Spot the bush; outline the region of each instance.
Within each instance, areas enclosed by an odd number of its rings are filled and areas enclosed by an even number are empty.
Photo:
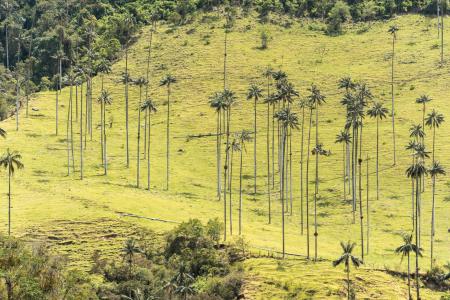
[[[261,38],[261,44],[260,49],[264,50],[268,48],[268,44],[270,37],[268,31],[264,30],[263,29],[260,36]]]
[[[327,20],[328,25],[327,28],[327,33],[330,35],[338,35],[342,33],[342,24],[350,20],[351,20],[350,8],[349,7],[346,3],[340,0],[336,2],[334,6],[331,10]]]
[[[242,273],[238,272],[233,272],[223,278],[213,278],[209,280],[206,285],[205,292],[206,294],[211,295],[217,296],[221,299],[230,300],[239,298],[240,293],[243,283],[243,278]]]

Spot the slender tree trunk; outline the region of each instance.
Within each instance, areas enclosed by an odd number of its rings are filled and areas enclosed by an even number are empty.
[[[151,137],[151,112],[149,109],[148,114],[148,126],[147,149],[147,182],[148,190],[150,190],[151,182],[151,165],[150,161],[151,145],[151,141],[150,143]]]
[[[127,169],[129,166],[129,107],[128,86],[128,48],[126,44],[125,55],[125,74],[126,78],[125,87],[125,108],[126,128],[126,163]]]
[[[308,142],[307,151],[306,172],[306,221],[307,241],[307,259],[310,259],[310,238],[309,217],[309,173],[310,151],[311,135],[312,121],[312,113],[313,109],[311,107],[310,112],[309,121],[310,119],[309,125]]]
[[[346,201],[346,181],[345,183],[346,175],[346,168],[345,155],[346,157],[345,149],[346,145],[347,144],[343,143],[343,197],[345,203]]]
[[[443,65],[444,61],[444,22],[445,14],[443,10],[441,20],[441,52],[441,65]]]
[[[87,147],[87,139],[88,125],[89,111],[88,107],[89,99],[90,79],[90,77],[88,76],[86,84],[86,88],[85,103],[85,120],[84,143],[84,147],[85,151]]]
[[[430,263],[431,261],[430,267],[431,265],[430,269],[434,268],[433,267],[433,257],[434,247],[435,227],[435,176],[433,176],[432,179],[432,209],[431,228],[431,236],[430,241],[431,239],[430,256]]]
[[[106,177],[108,168],[107,153],[107,147],[106,124],[106,104],[104,104],[103,107],[103,133],[104,155],[103,153],[104,161],[104,174]]]
[[[137,172],[136,176],[137,188],[141,187],[140,186],[140,143],[141,119],[141,111],[142,91],[142,87],[140,87],[139,96],[138,115],[138,119],[137,138]]]
[[[282,217],[282,257],[284,260],[285,256],[285,199],[284,195],[285,195],[284,191],[285,187],[285,151],[286,135],[287,127],[283,127],[282,130],[281,152],[281,187],[282,191],[281,195]]]
[[[78,112],[79,114],[78,107],[78,84],[76,84],[75,87],[75,122],[78,122]]]
[[[408,300],[412,300],[411,291],[411,283],[410,276],[411,278],[410,273],[410,254],[409,250],[407,254],[408,264],[408,271],[407,269],[408,275],[407,273],[408,277]]]
[[[367,254],[369,254],[370,245],[369,241],[370,231],[370,220],[369,215],[370,217],[369,211],[370,213],[369,206],[369,158],[367,155],[366,160],[366,209],[367,225],[366,223],[367,231]]]
[[[233,171],[233,165],[234,155],[234,151],[235,150],[231,149],[230,169],[229,188],[229,221],[230,231],[230,235],[233,235],[233,230],[232,211],[232,189]]]
[[[416,299],[421,300],[420,296],[419,275],[419,255],[417,251],[415,256],[416,264],[416,268],[415,272],[416,282]],[[419,187],[420,177],[416,177],[416,219],[417,221],[418,219],[419,208],[418,203],[419,205],[419,199],[420,189]],[[416,221],[416,225],[415,236],[416,244],[419,248],[419,241],[418,226],[418,222]]]
[[[16,93],[16,131],[20,130],[19,129],[19,115],[20,95],[20,90],[19,75],[17,75]]]
[[[80,179],[83,180],[83,83],[81,83],[80,106]]]
[[[11,175],[12,171],[11,166],[11,161],[8,167],[8,236],[11,236]]]
[[[70,118],[70,141],[71,151],[72,165],[72,169],[74,173],[75,171],[75,164],[74,151],[73,124],[73,87],[71,83],[70,90],[69,104]]]
[[[300,215],[301,213],[300,219],[301,231],[301,235],[303,235],[304,231],[304,194],[303,196],[304,188],[303,178],[304,152],[304,135],[305,111],[305,107],[302,107],[302,118],[301,139],[301,147],[300,154],[301,152],[300,165]]]
[[[440,0],[437,0],[437,26],[438,40],[440,36]]]
[[[168,192],[169,188],[170,164],[170,141],[169,143],[170,135],[170,93],[171,95],[170,83],[168,84],[167,107],[167,113],[166,142],[166,189]]]
[[[272,104],[272,189],[276,188],[275,187],[275,158],[274,160],[275,154],[275,117],[274,119],[275,113],[275,104]]]
[[[102,164],[104,167],[104,134],[103,136],[104,128],[103,109],[104,105],[105,105],[102,100],[100,103],[100,109],[101,107],[100,114],[101,126],[100,130],[101,130],[100,134],[101,138],[101,154]],[[101,92],[103,92],[103,76],[100,77],[102,77],[101,82],[102,80],[101,86],[102,84]]]
[[[346,271],[347,275],[347,293],[348,291],[347,295],[348,297],[347,296],[348,300],[350,300],[351,299],[350,292],[351,294],[350,289],[350,273],[349,266]]]
[[[393,36],[392,47],[392,53],[391,74],[391,88],[392,108],[392,120],[393,140],[393,164],[395,167],[396,163],[396,146],[395,125],[395,110],[394,103],[395,105],[394,96],[394,71],[395,51],[395,36]]]
[[[55,133],[57,137],[58,135],[58,110],[59,105],[58,101],[59,103],[58,95],[59,97],[58,92],[58,90],[56,90],[56,112],[55,116],[56,128]]]
[[[217,186],[218,194],[218,199],[220,203],[221,199],[222,192],[221,181],[221,175],[222,153],[222,113],[221,109],[217,112],[218,116],[218,138],[217,143],[218,141],[217,148],[217,178],[218,182]]]
[[[254,201],[256,199],[257,187],[257,113],[256,109],[257,101],[258,100],[257,97],[255,97],[254,102],[254,154],[254,193],[253,197]]]
[[[70,144],[70,134],[69,136],[70,130],[70,105],[69,105],[67,114],[66,131],[67,150],[67,174],[69,177],[70,173],[70,149],[71,151]]]
[[[364,237],[363,218],[363,214],[362,195],[362,162],[361,151],[360,154],[358,161],[359,171],[359,200],[360,226],[361,246],[361,258],[363,262],[364,260]],[[362,149],[362,143],[359,148]],[[362,130],[362,123],[361,125],[361,132]]]
[[[315,184],[314,205],[314,225],[315,233],[314,231],[315,245],[315,254],[314,261],[317,261],[318,251],[318,234],[317,213],[317,200],[319,188],[319,155],[320,155],[317,151],[316,156],[315,177]],[[319,119],[318,106],[316,103],[316,125],[315,123],[316,131],[316,149],[319,144],[319,137],[318,133]]]
[[[377,202],[379,199],[379,120],[377,117],[377,124],[376,149],[376,186],[377,192],[376,190],[377,196]]]
[[[243,160],[243,154],[244,148],[243,150],[244,145],[241,145],[240,156],[240,173],[239,178],[240,176],[239,183],[239,235],[243,234],[242,233],[242,211],[243,207],[242,190],[242,178]]]
[[[268,102],[267,107],[267,138],[266,136],[267,142],[267,182],[268,202],[269,222],[267,223],[271,224],[271,191],[270,187],[271,185],[270,178],[271,180],[270,171],[270,105]],[[268,86],[269,88],[269,83]]]
[[[6,66],[8,70],[10,70],[9,57],[9,32],[7,23],[5,23],[5,34],[6,50]]]
[[[290,129],[289,132],[290,132],[289,137],[289,179],[289,188],[290,206],[290,214],[292,217],[293,213],[293,197],[292,178],[292,129]]]
[[[229,153],[229,148],[230,126],[230,122],[229,122],[231,106],[230,108],[229,106],[226,112],[226,145],[225,154],[224,177],[224,185],[223,189],[224,195],[223,194],[224,206],[224,241],[226,241],[227,225],[227,183],[228,175]]]

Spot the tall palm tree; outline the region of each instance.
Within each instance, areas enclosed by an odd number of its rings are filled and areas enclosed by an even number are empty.
[[[103,152],[102,156],[103,158],[104,175],[107,175],[107,154],[106,133],[106,105],[111,105],[112,103],[112,99],[111,95],[108,91],[103,89],[99,98],[98,97],[98,101],[101,105],[101,113],[102,119],[101,117],[102,122],[101,127],[101,135],[103,147],[102,146]]]
[[[249,87],[247,95],[247,100],[254,100],[254,154],[254,198],[256,197],[257,189],[257,109],[256,111],[258,101],[262,96],[262,89],[258,86],[255,84],[253,84]]]
[[[424,159],[428,156],[423,146],[417,145],[414,153],[415,159],[414,163],[406,170],[407,177],[415,180],[415,217],[417,221],[415,223],[415,240],[416,244],[420,247],[419,240],[419,228],[418,223],[419,213],[420,191],[419,183],[422,177],[427,174],[427,170],[424,164]],[[417,299],[420,299],[419,273],[419,255],[420,254],[416,253],[416,270],[415,274],[416,280],[416,291]]]
[[[58,67],[58,84],[56,94],[56,121],[56,127],[55,132],[57,136],[58,134],[58,113],[59,103],[58,95],[61,91],[62,87],[62,62],[67,59],[63,50],[59,49],[54,56],[51,57],[57,61]]]
[[[315,149],[319,150],[319,107],[325,103],[325,96],[323,96],[317,86],[313,85],[309,89],[311,93],[309,97],[310,105],[314,106],[316,115],[315,118],[315,127],[316,131],[315,138]],[[317,243],[318,239],[317,214],[317,200],[319,188],[319,157],[322,153],[318,150],[316,157],[315,180],[314,206],[315,216],[315,230],[314,234],[315,240],[315,262],[317,259]]]
[[[350,241],[345,244],[342,241],[340,244],[343,251],[343,254],[336,260],[332,263],[335,268],[343,263],[345,267],[345,271],[347,275],[347,298],[351,300],[350,291],[350,266],[352,265],[356,268],[360,267],[363,263],[360,259],[353,255],[352,253],[356,245],[356,243],[351,243]]]
[[[343,200],[346,201],[346,150],[351,142],[351,136],[347,130],[342,130],[336,137],[336,138],[335,142],[343,145],[343,196],[344,194]]]
[[[285,156],[287,148],[286,145],[288,130],[291,129],[298,129],[298,118],[295,113],[291,112],[290,108],[287,107],[277,113],[275,117],[279,120],[282,126],[281,153],[281,190],[282,190],[281,194],[282,216],[282,251],[283,259],[285,256],[285,199],[284,195],[285,195],[284,191],[285,187],[285,178],[286,174],[285,169]]]
[[[8,148],[6,153],[0,158],[0,167],[7,169],[8,173],[8,235],[11,236],[11,178],[14,174],[16,170],[24,169],[24,165],[21,161],[23,157],[16,151],[12,151]]]
[[[140,145],[141,133],[140,135],[141,127],[141,111],[142,95],[142,91],[143,87],[147,85],[147,79],[143,77],[139,77],[132,83],[135,85],[139,87],[139,95],[138,114],[138,118],[137,139],[137,169],[136,180],[137,184],[136,185],[138,189],[140,186]]]
[[[126,63],[125,72],[122,73],[119,82],[125,85],[125,108],[126,130],[126,161],[127,169],[129,166],[129,103],[129,84],[133,84],[134,80],[131,76],[128,70],[128,61],[127,56],[128,50],[126,50]]]
[[[300,148],[301,146],[300,155],[300,209],[301,217],[300,215],[301,221],[300,219],[301,227],[301,235],[303,235],[304,231],[304,182],[303,177],[304,171],[304,140],[305,118],[305,109],[308,108],[308,101],[305,99],[301,99],[299,102],[299,107],[300,107],[302,111],[301,130],[301,143]]]
[[[232,215],[233,213],[232,208],[233,210],[232,197],[232,192],[233,172],[233,168],[234,154],[235,152],[239,152],[241,151],[239,142],[235,137],[230,145],[231,149],[229,151],[231,152],[230,163],[230,168],[229,183],[228,187],[229,193],[229,219],[230,233],[232,236],[233,232],[233,219]]]
[[[105,90],[104,89],[104,78],[106,74],[110,74],[112,70],[111,68],[111,64],[108,60],[104,59],[101,59],[97,64],[95,68],[97,73],[100,74],[101,82],[101,91]],[[105,129],[101,128],[101,154],[103,162],[104,160],[104,142],[105,144],[104,137],[104,130]],[[102,127],[104,123],[103,116],[104,118],[103,110],[102,105],[103,107],[103,102],[100,102],[101,106],[100,117]]]
[[[158,19],[158,13],[152,12],[150,17],[152,25],[150,29],[150,34],[148,48],[147,58],[146,75],[146,79],[148,83],[146,86],[145,96],[146,100],[149,96],[148,97],[150,86],[150,70],[152,54],[152,45],[154,32],[156,31],[157,17]],[[144,142],[144,159],[146,159],[146,154],[148,151],[147,147],[148,143],[147,138],[147,118],[149,118],[147,109],[145,112],[145,122],[144,131],[145,135]]]
[[[402,245],[395,249],[395,253],[403,255],[401,257],[402,261],[404,257],[407,257],[407,263],[408,291],[408,299],[411,300],[413,299],[411,295],[410,271],[410,258],[411,252],[415,253],[417,255],[422,256],[421,251],[421,249],[416,245],[412,243],[412,238],[413,240],[412,234],[404,234],[403,237],[403,241],[404,243]]]
[[[309,114],[309,118],[308,139],[307,148],[306,171],[306,181],[305,179],[306,189],[305,193],[306,199],[306,230],[307,254],[307,259],[310,259],[310,239],[309,216],[309,170],[310,156],[311,134],[313,123],[312,125],[313,115],[313,110],[315,109],[315,105],[312,104],[310,98],[308,98],[307,103],[308,106],[310,111]]]
[[[396,146],[395,125],[395,110],[394,103],[395,105],[394,98],[394,73],[395,51],[395,42],[397,38],[397,33],[400,29],[395,25],[394,25],[389,28],[388,33],[390,33],[392,37],[392,47],[391,68],[391,91],[392,109],[391,114],[392,112],[392,119],[393,141],[393,164],[396,165]]]
[[[416,103],[422,105],[422,127],[425,128],[425,118],[426,108],[426,104],[432,100],[429,96],[425,95],[421,95],[420,97],[416,99]]]
[[[242,222],[243,200],[242,193],[243,171],[243,154],[244,150],[246,153],[246,148],[245,146],[247,142],[251,141],[251,134],[249,131],[243,130],[238,134],[238,139],[240,151],[240,161],[239,182],[239,235],[243,234],[242,233]],[[270,213],[270,201],[269,203],[269,215]],[[270,216],[269,219],[270,221]]]
[[[225,107],[226,132],[225,162],[224,169],[224,187],[223,185],[224,199],[224,240],[226,240],[227,225],[226,221],[227,217],[227,182],[229,174],[228,169],[229,169],[230,157],[229,153],[230,149],[230,137],[231,115],[231,111],[236,99],[234,92],[226,89],[223,93],[223,99]]]
[[[223,93],[221,92],[215,92],[210,98],[210,107],[216,111],[217,115],[217,122],[216,133],[217,137],[216,142],[217,174],[217,188],[218,200],[221,201],[221,190],[222,192],[221,183],[221,165],[222,161],[221,156],[223,128],[222,124],[223,122],[222,117],[226,109],[226,104],[224,100]]]
[[[384,107],[382,103],[378,102],[377,102],[373,104],[373,105],[367,112],[368,116],[372,118],[376,119],[377,132],[376,141],[376,182],[377,196],[377,200],[379,200],[379,121],[386,117],[388,113],[388,109]]]
[[[148,126],[147,137],[147,185],[147,189],[150,190],[151,170],[150,158],[151,148],[151,114],[157,112],[157,109],[155,104],[152,99],[148,98],[142,103],[141,108],[140,106],[141,111],[145,111],[148,117],[147,121],[148,123],[147,128]]]
[[[70,91],[69,98],[68,112],[67,119],[67,128],[66,132],[67,144],[67,149],[68,169],[68,176],[70,173],[70,155],[72,155],[72,167],[75,172],[74,155],[73,132],[73,87],[75,84],[77,74],[70,69],[64,77],[63,80],[64,83],[69,86]]]
[[[170,146],[169,142],[170,134],[170,102],[171,90],[171,86],[177,82],[177,79],[170,74],[166,74],[160,82],[160,86],[166,86],[167,88],[167,108],[166,141],[166,190],[169,190],[169,175],[170,171],[169,168]]]
[[[436,132],[436,128],[439,128],[440,126],[444,121],[444,115],[438,112],[433,109],[431,113],[428,114],[425,120],[425,125],[433,129],[432,156],[432,160],[433,164],[435,160],[435,150]]]
[[[270,86],[271,88],[271,82],[273,71],[273,69],[269,66],[264,70],[263,75],[267,81],[267,96],[264,102],[267,106],[267,115],[266,138],[267,160],[267,188],[268,198],[269,204],[271,201],[271,189],[270,185],[271,181],[271,175],[270,162],[271,164],[270,155],[270,110],[271,104],[269,100],[271,97]],[[271,224],[271,213],[269,210],[269,224]],[[274,120],[272,117],[272,122],[274,122]]]
[[[446,175],[445,169],[444,168],[438,161],[434,161],[431,166],[429,170],[429,173],[432,179],[432,213],[431,222],[430,253],[430,269],[433,269],[433,263],[434,263],[433,259],[434,249],[435,227],[435,195],[436,177],[440,175]]]

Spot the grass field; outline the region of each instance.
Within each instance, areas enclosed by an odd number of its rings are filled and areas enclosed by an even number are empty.
[[[106,87],[113,95],[113,104],[108,108],[107,119],[112,121],[112,128],[108,128],[109,175],[105,177],[101,166],[100,129],[95,130],[85,152],[85,180],[79,180],[79,123],[74,124],[76,173],[67,176],[67,149],[65,136],[69,89],[64,89],[60,103],[60,135],[55,137],[55,92],[43,92],[35,95],[31,103],[32,111],[29,118],[20,112],[20,130],[15,132],[15,120],[6,120],[0,125],[9,132],[3,146],[22,152],[25,170],[17,172],[13,184],[13,234],[32,240],[45,239],[56,245],[55,249],[72,257],[75,266],[86,267],[95,248],[107,254],[115,252],[125,238],[141,226],[163,233],[176,223],[126,217],[123,213],[178,222],[192,218],[205,219],[223,216],[222,205],[216,198],[216,141],[214,137],[187,139],[188,135],[215,133],[216,117],[208,102],[208,96],[222,89],[223,53],[223,31],[221,22],[210,20],[173,28],[163,25],[157,29],[152,56],[151,94],[158,106],[158,111],[152,121],[152,190],[135,189],[138,87],[131,87],[130,125],[131,167],[125,168],[125,150],[124,87],[117,82],[126,63],[122,60],[113,65],[113,72],[104,79]],[[410,229],[410,182],[404,175],[411,158],[404,148],[409,139],[409,125],[421,123],[421,108],[414,100],[422,94],[429,94],[433,99],[427,109],[435,108],[449,117],[448,96],[449,65],[438,68],[439,53],[435,21],[421,16],[410,15],[384,22],[352,26],[344,36],[329,37],[314,29],[319,25],[306,21],[280,20],[293,23],[288,28],[274,24],[262,25],[249,18],[238,19],[228,41],[228,85],[238,96],[238,103],[234,109],[233,130],[252,129],[252,102],[246,100],[247,86],[253,82],[264,84],[263,69],[268,65],[286,72],[303,97],[307,95],[307,88],[314,82],[327,97],[327,103],[320,109],[319,140],[334,154],[320,161],[319,237],[319,256],[322,260],[316,264],[300,259],[280,260],[257,258],[245,262],[248,278],[245,289],[251,298],[337,298],[345,296],[344,273],[341,269],[332,269],[331,261],[340,255],[339,241],[359,241],[359,224],[352,224],[351,207],[342,197],[342,146],[334,144],[335,136],[343,127],[345,113],[339,102],[342,95],[337,89],[337,80],[346,75],[369,85],[377,101],[383,101],[390,110],[390,64],[391,38],[387,31],[390,25],[397,24],[400,29],[397,42],[395,95],[396,99],[398,164],[392,168],[392,135],[390,119],[381,122],[381,192],[379,202],[375,197],[375,162],[370,160],[370,190],[371,248],[363,269],[356,272],[357,292],[361,297],[387,299],[406,298],[406,282],[374,269],[405,269],[406,264],[392,251],[403,242],[399,234]],[[248,145],[244,165],[244,236],[257,253],[263,249],[281,250],[280,203],[274,200],[272,224],[268,224],[267,210],[265,114],[266,106],[258,105],[258,193],[253,201],[253,147]],[[450,261],[450,179],[443,177],[437,181],[436,237],[435,250],[438,265]],[[287,252],[306,255],[306,236],[300,236],[299,162],[300,154],[300,130],[293,135],[293,173],[294,214],[286,218]],[[160,77],[170,71],[179,81],[173,86],[171,124],[171,189],[165,192],[165,132],[166,90],[158,85]],[[132,77],[145,76],[146,58],[149,28],[144,28],[141,37],[130,51],[130,73]],[[423,199],[422,246],[425,250],[421,270],[429,269],[429,246],[431,206],[431,180],[427,179],[427,184]],[[447,121],[437,132],[437,157],[444,166],[450,165],[450,153],[447,149],[449,126]],[[375,121],[366,119],[363,152],[375,158]],[[259,50],[261,30],[269,31],[271,39],[267,50]],[[7,201],[1,201],[2,231],[6,231]],[[100,106],[94,103],[94,127],[100,123]],[[426,290],[423,299],[439,299],[440,293]],[[141,183],[146,186],[146,162],[141,162]],[[94,80],[94,98],[100,94],[100,77]],[[234,205],[237,209],[237,175],[234,182]],[[4,179],[2,186],[2,194],[6,200],[7,183]],[[234,210],[235,236],[237,231],[237,210]],[[431,137],[427,136],[426,143],[431,146]]]

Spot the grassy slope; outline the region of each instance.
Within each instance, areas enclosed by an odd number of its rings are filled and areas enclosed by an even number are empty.
[[[21,128],[17,134],[14,130],[15,120],[7,120],[1,125],[10,133],[3,146],[22,151],[26,168],[18,173],[13,184],[13,233],[31,237],[48,237],[56,241],[61,251],[71,253],[80,266],[87,266],[89,254],[97,247],[108,253],[115,250],[125,235],[132,233],[135,226],[145,226],[160,232],[170,229],[174,224],[121,217],[118,212],[178,221],[194,217],[206,220],[212,217],[222,217],[222,205],[215,198],[215,138],[185,140],[188,134],[215,132],[216,118],[207,103],[208,97],[222,87],[223,33],[220,23],[194,24],[172,30],[163,25],[156,34],[152,68],[151,94],[160,108],[153,121],[152,136],[152,191],[134,189],[138,90],[131,87],[131,169],[125,169],[124,146],[124,107],[123,86],[116,82],[124,68],[124,61],[118,62],[104,82],[115,99],[107,114],[113,118],[113,127],[108,131],[109,177],[101,176],[99,130],[95,131],[85,153],[86,180],[80,181],[77,174],[66,177],[65,123],[69,90],[64,89],[60,109],[60,136],[54,136],[54,92],[37,94],[31,106],[37,108],[27,120],[21,112]],[[238,94],[239,102],[235,108],[233,130],[252,129],[252,105],[244,99],[247,87],[251,81],[265,83],[260,74],[266,65],[285,70],[303,96],[312,82],[316,83],[327,97],[327,103],[320,111],[320,139],[335,155],[321,160],[321,178],[319,210],[319,256],[331,260],[340,254],[339,240],[359,240],[359,226],[351,224],[350,206],[342,200],[341,163],[341,148],[333,143],[344,122],[344,110],[338,105],[341,95],[337,92],[336,83],[341,76],[349,75],[370,85],[377,100],[382,101],[390,108],[389,61],[391,38],[386,32],[389,26],[395,23],[400,26],[397,62],[398,85],[396,89],[398,146],[398,166],[392,169],[390,120],[382,122],[381,198],[378,203],[371,188],[371,251],[365,267],[374,268],[405,268],[392,250],[402,242],[399,233],[410,228],[410,182],[403,176],[410,159],[404,147],[408,140],[408,129],[411,124],[421,122],[421,108],[413,102],[421,93],[428,93],[435,100],[429,105],[448,115],[450,111],[446,105],[448,67],[437,69],[436,33],[431,20],[417,16],[409,16],[385,23],[374,23],[368,32],[358,35],[355,28],[343,36],[334,38],[309,30],[307,24],[295,23],[288,29],[273,25],[266,27],[272,35],[268,50],[259,51],[259,34],[263,26],[248,19],[239,20],[229,38],[229,87]],[[339,281],[344,274],[339,270],[332,270],[328,260],[312,268],[301,261],[289,261],[285,272],[276,270],[276,260],[255,260],[246,263],[252,275],[247,291],[280,297],[284,294],[282,287],[266,283],[271,278],[316,290],[317,296],[325,297],[328,289],[334,294],[343,289]],[[245,209],[244,234],[252,246],[279,249],[281,243],[279,204],[275,202],[273,224],[267,225],[265,186],[265,105],[259,105],[259,157],[258,180],[260,195],[252,202],[252,166],[253,148],[250,144],[245,159]],[[165,90],[156,85],[165,72],[171,72],[179,81],[173,88],[171,192],[164,192],[165,166]],[[450,202],[445,200],[450,182],[446,177],[438,180],[436,251],[438,262],[443,263],[449,259],[450,240],[448,235]],[[287,217],[287,251],[305,255],[305,236],[299,236],[299,132],[295,132],[293,146],[295,211],[293,217]],[[363,293],[382,293],[396,297],[404,296],[405,284],[382,273],[364,270],[357,273],[364,280],[378,280],[379,284]],[[131,77],[145,75],[148,27],[130,53]],[[430,187],[424,195],[423,245],[426,251],[422,263],[424,271],[429,267]],[[445,149],[448,126],[447,122],[438,132],[437,157],[446,166],[450,155]],[[364,149],[371,157],[375,156],[374,122],[368,120]],[[143,160],[141,183],[146,185],[146,164]],[[94,124],[99,123],[99,105],[94,106]],[[78,134],[75,135],[75,155],[78,172]],[[1,215],[6,216],[6,205],[4,200],[1,204]],[[94,95],[98,95],[100,80],[96,78]],[[6,230],[6,218],[2,218],[2,227]],[[372,173],[370,179],[374,188],[375,177]],[[372,172],[375,168],[373,159],[370,166]],[[3,189],[6,198],[6,180]],[[235,231],[238,218],[234,218]],[[73,129],[78,133],[78,123]]]

